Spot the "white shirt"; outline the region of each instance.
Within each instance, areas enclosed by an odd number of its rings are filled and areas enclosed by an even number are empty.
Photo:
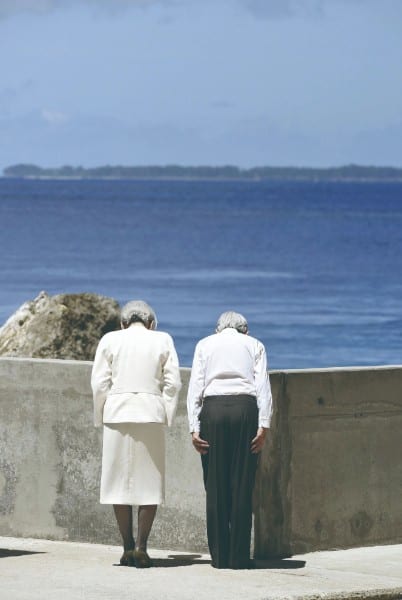
[[[235,329],[227,328],[220,332],[202,339],[196,346],[188,391],[187,404],[190,432],[198,432],[200,428],[199,415],[201,411],[203,398],[216,395],[229,395],[248,394],[256,397],[259,416],[259,427],[269,428],[272,414],[272,394],[267,369],[267,360],[264,345],[258,340],[248,335],[240,333]]]
[[[91,380],[94,404],[94,421],[96,426],[106,423],[133,422],[155,422],[171,424],[177,406],[178,396],[181,386],[179,364],[172,338],[166,333],[149,330],[141,324],[135,324],[126,329],[107,333],[99,342],[94,361]]]

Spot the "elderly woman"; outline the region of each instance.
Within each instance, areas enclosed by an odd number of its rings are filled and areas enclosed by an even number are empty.
[[[222,314],[217,322],[216,333],[201,340],[196,346],[189,385],[187,402],[190,430],[194,447],[201,455],[206,496],[207,526],[208,541],[213,567],[238,569],[250,567],[250,548],[252,517],[252,495],[257,463],[257,455],[261,451],[270,422],[272,409],[272,398],[267,369],[266,351],[262,343],[249,335],[247,321],[241,314],[230,311]]]
[[[103,426],[103,445],[100,502],[104,504],[112,504],[123,542],[124,552],[120,560],[121,565],[141,568],[150,567],[152,562],[147,552],[147,543],[158,505],[164,501],[165,459],[165,423],[170,426],[176,409],[178,394],[181,386],[178,359],[172,339],[167,333],[155,332],[157,321],[153,309],[143,301],[130,301],[121,311],[121,330],[108,333],[100,340],[94,361],[91,382],[93,393],[95,426]],[[133,504],[138,506],[138,529],[136,543],[133,536]]]

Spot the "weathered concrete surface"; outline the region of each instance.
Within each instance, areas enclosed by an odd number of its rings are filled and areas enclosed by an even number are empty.
[[[9,538],[0,538],[0,600],[46,600],[56,598],[60,600],[131,600],[136,597],[145,600],[187,600],[194,597],[200,600],[244,598],[248,600],[394,600],[402,598],[402,546],[384,546],[332,552],[320,552],[296,556],[289,560],[257,561],[257,569],[234,571],[212,569],[208,555],[189,554],[157,550],[149,551],[155,562],[155,567],[148,570],[117,567],[121,548],[108,546]]]
[[[118,302],[111,298],[92,293],[68,294],[60,294],[51,297],[43,290],[34,300],[26,302],[12,315],[0,329],[0,356],[71,359],[76,360],[93,360],[100,337],[108,331],[119,329],[120,325],[120,310]]]
[[[276,406],[272,436],[263,452],[256,492],[256,555],[261,557],[287,555],[321,549],[340,548],[387,543],[398,543],[402,541],[402,409],[402,369],[398,367],[360,368],[289,371],[273,378]]]
[[[44,537],[51,539],[114,543],[120,542],[111,507],[99,505],[99,488],[102,433],[92,425],[92,398],[90,386],[91,362],[0,358],[0,535]],[[199,457],[191,445],[184,402],[181,401],[173,429],[167,431],[167,494],[165,506],[160,508],[149,543],[161,548],[167,547],[179,549],[207,550],[204,511],[204,494]],[[181,374],[186,387],[188,370]]]
[[[271,374],[275,405],[273,426],[260,462],[255,497],[255,553],[258,558],[284,556],[314,550],[402,542],[402,465],[401,461],[402,399],[402,367],[367,369],[343,369],[277,372]],[[91,366],[90,362],[0,358],[0,534],[5,535],[118,544],[119,540],[111,508],[98,503],[101,447],[101,431],[92,427],[92,402],[89,381]],[[167,435],[167,504],[159,510],[150,542],[153,547],[206,552],[204,494],[199,457],[192,448],[188,432],[185,403],[189,369],[182,369],[184,382],[176,422]]]

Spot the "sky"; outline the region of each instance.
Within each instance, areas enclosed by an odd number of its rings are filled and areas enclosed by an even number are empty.
[[[15,163],[32,163],[49,168],[67,164],[84,166],[165,164],[258,166],[262,165],[331,166],[349,164],[402,166],[402,0],[0,0],[0,169]]]

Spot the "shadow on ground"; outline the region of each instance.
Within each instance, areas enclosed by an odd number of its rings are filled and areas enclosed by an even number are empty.
[[[0,548],[0,558],[13,557],[21,556],[39,554],[43,554],[47,552],[31,551],[22,550],[12,549],[13,550]]]
[[[177,567],[206,564],[211,564],[210,559],[203,559],[201,554],[182,554],[171,554],[166,558],[152,558],[153,566],[157,568],[162,568]],[[279,559],[275,560],[253,560],[250,569],[284,570],[295,569],[300,569],[305,567],[307,561],[300,560]],[[116,563],[114,566],[122,566]]]
[[[159,568],[177,567],[184,566],[189,566],[197,564],[210,564],[210,559],[202,559],[202,555],[198,554],[172,554],[165,558],[152,558],[153,566]],[[120,564],[116,564],[113,566],[121,566]]]
[[[281,559],[274,560],[254,560],[253,563],[254,563],[253,568],[256,569],[274,569],[279,570],[296,569],[300,569],[305,567],[306,561],[301,560]]]
[[[201,554],[191,554],[193,555],[186,554],[169,554],[166,559],[153,559],[154,567],[169,567],[188,566],[198,564],[210,564],[210,559],[203,559]]]
[[[211,564],[210,559],[202,559],[202,555],[196,554],[188,555],[174,554],[170,554],[167,559],[153,559],[154,567],[172,567],[202,564]],[[301,560],[281,559],[276,559],[274,560],[253,560],[251,563],[251,569],[274,569],[279,570],[300,569],[305,567],[306,561]]]

